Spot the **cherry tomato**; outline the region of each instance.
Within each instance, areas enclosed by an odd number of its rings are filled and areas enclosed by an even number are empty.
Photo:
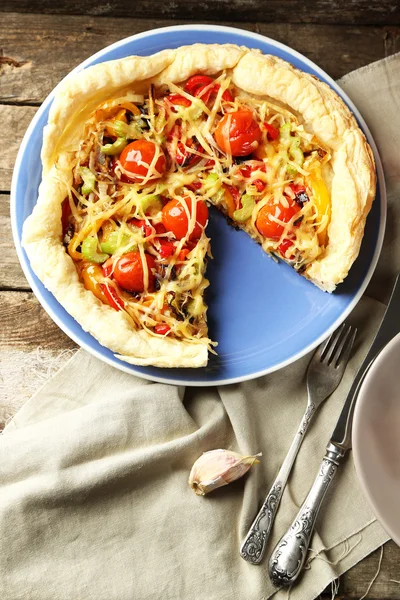
[[[264,123],[263,125],[267,132],[267,136],[270,141],[274,141],[279,138],[279,129],[267,123]]]
[[[113,308],[118,311],[124,308],[125,305],[124,302],[117,293],[114,287],[110,285],[101,283],[101,288],[106,298],[109,305]]]
[[[145,288],[143,264],[142,263],[141,255],[139,251],[133,251],[124,255],[116,262],[114,270],[114,277],[119,285],[124,289],[130,292],[143,292]],[[154,291],[154,286],[155,276],[153,271],[156,269],[156,264],[153,257],[146,253],[145,257],[148,269],[148,289],[150,292]]]
[[[220,120],[214,134],[216,141],[221,150],[234,156],[247,156],[257,149],[261,136],[261,130],[252,113],[248,110],[241,110],[228,113]]]
[[[280,203],[275,204],[272,197],[269,202],[261,208],[257,216],[256,223],[256,227],[261,234],[265,237],[274,240],[279,240],[284,230],[285,227],[271,219],[271,215],[285,223],[289,222],[293,216],[301,210],[300,206],[294,201],[288,198],[286,198],[288,205],[287,207]]]
[[[166,335],[172,329],[166,324],[157,324],[154,328],[155,333],[159,334],[160,335]]]
[[[185,203],[191,214],[193,209],[191,197],[185,197],[182,201],[174,199],[164,206],[162,210],[162,221],[167,230],[172,232],[178,240],[182,239],[188,234],[189,222],[186,210],[182,204]],[[208,208],[204,201],[200,200],[196,202],[196,222],[192,231],[189,236],[189,240],[199,239],[208,220]]]
[[[157,172],[151,173],[149,179],[151,180],[160,178],[163,174],[166,168],[166,161],[165,156],[161,148],[153,142],[142,139],[131,142],[125,147],[120,156],[120,161],[122,166],[129,174],[128,179],[132,182],[142,183],[149,173],[149,167],[157,152],[159,154],[154,167]]]

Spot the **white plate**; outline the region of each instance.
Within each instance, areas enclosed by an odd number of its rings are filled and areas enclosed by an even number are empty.
[[[353,427],[353,444],[355,464],[360,482],[376,516],[390,536],[400,547],[400,333],[385,348],[373,364],[364,381],[356,405]]]

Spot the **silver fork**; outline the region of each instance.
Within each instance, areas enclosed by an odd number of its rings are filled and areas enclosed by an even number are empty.
[[[307,382],[308,400],[307,407],[299,427],[287,455],[271,488],[241,547],[240,552],[242,558],[253,564],[259,564],[262,560],[278,507],[282,496],[291,470],[309,425],[319,406],[334,392],[341,380],[350,356],[357,330],[344,322],[317,350],[310,361],[307,372]]]

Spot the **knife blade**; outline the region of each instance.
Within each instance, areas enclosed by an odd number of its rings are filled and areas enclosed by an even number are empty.
[[[395,335],[400,332],[400,273],[396,279],[385,313],[380,326],[365,358],[358,371],[351,387],[349,391],[331,438],[331,443],[345,451],[351,448],[351,438],[353,417],[357,396],[363,381],[370,367],[380,352]]]

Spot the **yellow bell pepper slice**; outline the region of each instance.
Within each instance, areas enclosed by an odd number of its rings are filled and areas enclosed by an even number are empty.
[[[330,195],[322,176],[320,164],[317,167],[313,169],[307,179],[307,183],[311,188],[316,209],[318,221],[322,221],[323,217],[326,216],[324,228],[318,233],[318,238],[320,246],[326,246],[327,242],[327,230],[331,215],[331,204]]]

